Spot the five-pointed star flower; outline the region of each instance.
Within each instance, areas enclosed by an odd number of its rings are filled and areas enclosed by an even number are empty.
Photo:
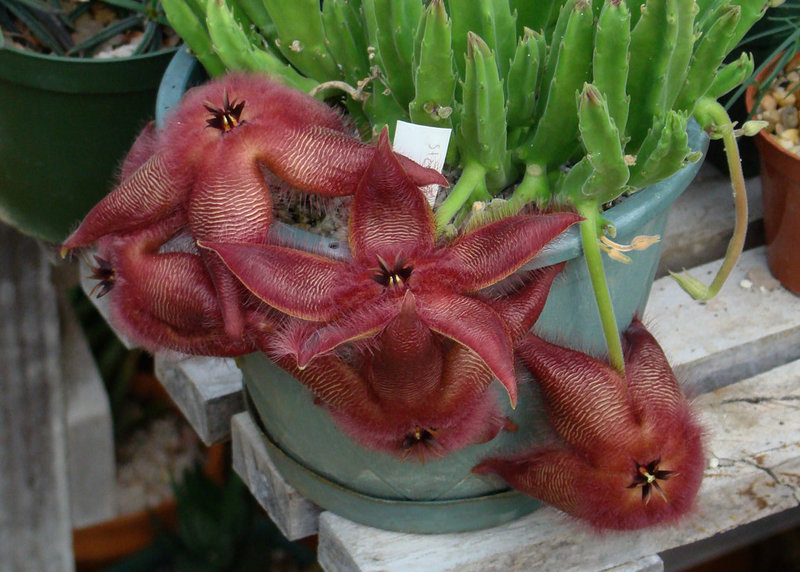
[[[475,468],[474,472],[498,474],[512,486],[599,528],[632,529],[675,521],[690,510],[700,484],[705,463],[702,443],[703,431],[681,389],[658,343],[637,319],[624,332],[626,373],[624,377],[607,364],[580,352],[551,344],[531,334],[526,335],[518,350],[521,359],[540,383],[547,413],[562,443],[544,446],[515,458],[486,460]]]
[[[216,252],[235,276],[261,300],[290,316],[319,323],[317,328],[293,347],[299,368],[307,366],[315,356],[326,353],[347,342],[376,336],[401,313],[403,307],[413,303],[415,315],[426,328],[471,349],[505,386],[513,404],[517,398],[512,342],[506,325],[493,308],[474,294],[501,281],[530,260],[549,242],[581,218],[573,212],[544,215],[521,214],[494,221],[444,243],[437,243],[433,212],[418,187],[420,180],[412,180],[390,145],[384,129],[373,158],[359,182],[351,206],[349,222],[349,242],[352,259],[344,262],[276,245],[199,241],[199,246]],[[441,182],[441,178],[433,176],[431,182]]]
[[[391,453],[401,458],[417,459],[424,462],[429,456],[440,457],[466,446],[491,440],[504,428],[514,429],[514,425],[505,418],[493,392],[488,390],[495,376],[474,352],[432,331],[422,323],[416,312],[414,296],[406,290],[399,313],[365,350],[344,360],[334,353],[317,357],[301,371],[291,355],[277,357],[278,363],[302,382],[329,411],[340,428],[354,440],[366,447]],[[560,264],[526,273],[519,288],[500,297],[485,300],[507,325],[513,343],[518,342],[537,320],[545,304],[551,286],[564,264]],[[294,323],[299,329],[309,324]]]
[[[62,246],[62,252],[88,245],[105,235],[129,233],[169,220],[174,234],[187,226],[195,240],[265,243],[272,220],[272,191],[294,189],[325,196],[351,196],[375,149],[352,136],[341,114],[315,98],[258,74],[230,74],[189,91],[161,130],[147,126],[134,145],[123,168],[121,183],[92,209]],[[199,253],[212,279],[228,334],[233,338],[241,338],[246,319],[240,305],[240,286],[216,257],[203,250]],[[406,158],[403,163],[412,175],[421,177],[420,184],[428,181],[427,171]]]

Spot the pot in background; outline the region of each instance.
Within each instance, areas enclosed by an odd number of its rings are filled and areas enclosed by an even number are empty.
[[[774,137],[762,130],[754,137],[760,158],[760,169],[761,175],[767,262],[771,273],[789,290],[800,296],[800,156],[780,146]],[[746,92],[746,105],[748,113],[752,110],[757,100],[757,85],[750,85]],[[767,68],[756,79],[756,84],[767,76],[771,70]]]
[[[51,56],[5,47],[0,50],[0,220],[37,239],[59,244],[88,212],[113,186],[117,168],[138,133],[152,116],[158,86],[175,48],[151,54],[113,59],[88,59]]]

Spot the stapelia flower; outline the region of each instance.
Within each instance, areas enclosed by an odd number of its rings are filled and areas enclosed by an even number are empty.
[[[264,339],[274,333],[278,321],[277,312],[259,303],[254,303],[248,293],[242,288],[240,298],[246,320],[243,336],[233,339],[226,334],[213,284],[198,253],[178,250],[159,252],[160,245],[171,236],[172,221],[166,220],[134,233],[108,235],[98,240],[92,277],[99,281],[92,293],[99,297],[108,296],[109,320],[119,332],[139,346],[153,353],[164,350],[197,355],[236,356],[255,351],[264,344]]]
[[[606,364],[583,353],[551,344],[529,333],[520,346],[519,355],[541,385],[545,406],[554,429],[563,442],[539,448],[516,458],[487,460],[476,467],[474,472],[498,474],[512,486],[599,528],[634,529],[661,523],[675,522],[691,508],[701,482],[704,465],[702,430],[658,343],[637,319],[624,334],[626,345],[626,377]]]
[[[187,226],[196,240],[265,243],[272,217],[271,191],[273,187],[285,189],[294,188],[326,196],[351,195],[375,150],[351,135],[340,114],[320,101],[259,75],[232,74],[189,91],[162,131],[157,133],[149,125],[135,144],[122,170],[125,177],[115,189],[91,210],[78,228],[63,244],[62,251],[88,245],[105,235],[127,233],[167,220],[173,221],[175,233]],[[241,336],[245,318],[239,306],[238,284],[216,257],[202,250],[200,254],[208,268],[223,314],[227,331],[232,337]],[[406,159],[406,166],[415,174],[423,172],[421,168]]]
[[[315,356],[329,352],[344,343],[375,336],[397,317],[411,296],[418,319],[427,329],[470,348],[505,386],[513,403],[516,397],[512,343],[504,322],[488,304],[471,295],[506,278],[537,254],[545,244],[581,218],[574,214],[519,215],[492,222],[444,244],[437,244],[433,213],[418,186],[392,151],[384,129],[374,157],[358,185],[350,208],[349,241],[352,260],[339,261],[281,246],[200,242],[199,246],[215,250],[235,276],[262,301],[291,316],[320,323],[319,328],[293,348],[300,368],[307,366]],[[432,173],[430,183],[441,181]]]
[[[320,355],[301,371],[290,356],[278,354],[276,361],[308,387],[320,403],[326,407],[341,430],[365,447],[424,462],[429,457],[440,457],[466,446],[491,440],[504,428],[513,429],[513,424],[506,419],[489,388],[494,376],[477,354],[460,344],[456,344],[425,326],[417,314],[414,296],[407,290],[402,299],[400,312],[376,337],[365,351],[345,359],[335,354]],[[514,341],[519,341],[535,322],[544,306],[551,285],[563,264],[527,273],[520,288],[499,298],[485,300],[507,325]]]

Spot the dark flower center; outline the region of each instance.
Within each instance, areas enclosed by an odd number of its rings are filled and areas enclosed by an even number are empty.
[[[378,255],[378,261],[379,267],[372,269],[374,273],[372,277],[375,281],[387,288],[399,288],[403,287],[411,275],[413,270],[413,265],[406,263],[404,259],[397,257],[392,265],[388,264]]]
[[[92,273],[88,278],[99,281],[93,288],[89,295],[91,296],[97,293],[97,298],[101,298],[113,289],[116,277],[115,271],[110,262],[96,255],[93,256],[98,266],[94,266],[89,262],[89,267]]]
[[[433,428],[424,428],[419,426],[415,426],[414,430],[407,434],[403,439],[401,444],[401,448],[407,451],[413,449],[416,445],[433,446],[438,445],[435,436],[439,429]]]
[[[245,122],[240,118],[245,105],[245,101],[238,102],[237,100],[230,101],[226,90],[223,95],[223,107],[216,107],[208,102],[204,104],[205,109],[212,115],[206,120],[207,126],[217,129],[224,133]]]
[[[661,460],[660,458],[647,464],[641,464],[635,461],[635,474],[632,482],[627,488],[642,488],[642,500],[646,505],[650,500],[654,492],[658,493],[661,498],[667,501],[666,494],[660,486],[659,481],[666,481],[678,475],[676,472],[667,470],[660,470],[659,467]]]

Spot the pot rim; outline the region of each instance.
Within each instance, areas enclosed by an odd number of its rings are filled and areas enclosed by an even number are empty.
[[[31,50],[27,50],[7,45],[0,47],[0,51],[5,51],[42,60],[91,65],[95,66],[117,62],[142,60],[154,58],[169,53],[175,52],[178,47],[168,47],[147,53],[121,57],[97,58],[77,57],[61,56],[54,54],[45,54]]]
[[[157,71],[153,71],[154,62],[172,59],[180,47],[165,48],[155,52],[119,58],[74,58],[34,52],[7,46],[0,48],[0,84],[4,81],[21,86],[38,90],[82,96],[100,94],[112,95],[129,92],[148,91],[159,87],[163,76],[163,68],[159,65]]]

